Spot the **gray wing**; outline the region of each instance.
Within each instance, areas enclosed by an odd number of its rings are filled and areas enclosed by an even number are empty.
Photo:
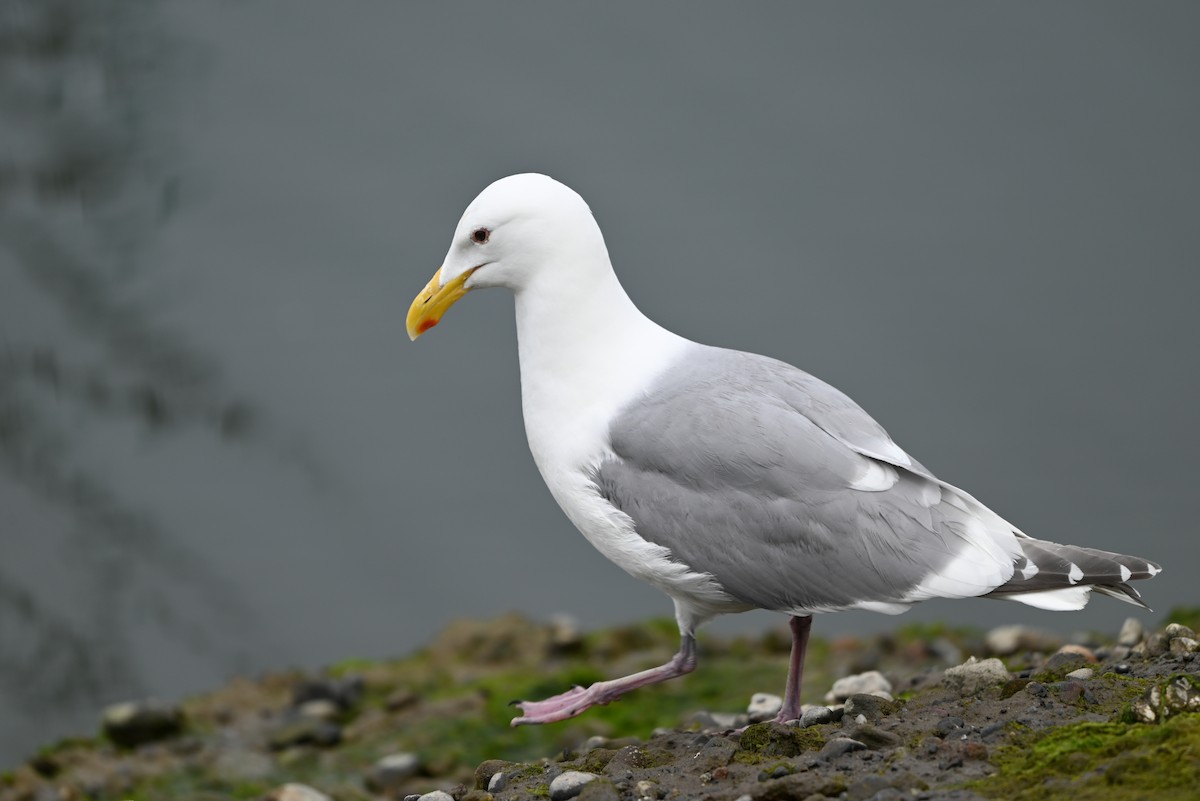
[[[673,557],[693,570],[712,574],[727,592],[743,602],[767,609],[819,611],[857,607],[897,612],[913,601],[935,596],[962,597],[985,594],[1012,577],[1016,539],[1010,527],[994,514],[983,520],[968,496],[959,496],[904,453],[871,417],[840,391],[789,365],[754,354],[697,346],[658,379],[647,393],[616,416],[610,430],[612,457],[597,466],[593,478],[601,495],[633,519],[639,536],[671,550]]]

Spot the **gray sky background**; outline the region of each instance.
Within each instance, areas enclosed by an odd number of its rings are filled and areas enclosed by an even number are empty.
[[[52,621],[86,653],[117,642],[129,661],[96,670],[89,688],[50,714],[28,703],[28,674],[0,673],[0,762],[13,762],[49,735],[93,727],[95,706],[131,694],[177,695],[210,687],[233,673],[408,652],[454,616],[568,612],[589,626],[670,614],[670,602],[599,557],[559,512],[534,469],[522,432],[511,296],[474,292],[416,345],[403,334],[406,306],[437,267],[462,208],[490,181],[512,172],[543,171],[571,185],[591,203],[625,287],[648,316],[694,340],[768,354],[800,366],[850,393],[915,457],[1037,537],[1148,556],[1168,569],[1141,589],[1158,612],[1196,601],[1193,578],[1200,556],[1194,521],[1200,223],[1200,9],[1194,3],[982,3],[504,4],[273,1],[140,3],[74,4],[81,29],[99,32],[133,77],[121,104],[84,67],[39,67],[69,86],[67,110],[40,123],[73,142],[77,100],[90,114],[136,120],[125,167],[161,183],[64,209],[35,192],[0,194],[0,347],[13,354],[48,347],[64,362],[123,376],[129,361],[105,356],[97,342],[139,319],[167,365],[192,359],[206,370],[202,404],[244,403],[255,410],[254,437],[221,439],[199,424],[158,431],[29,389],[32,407],[59,440],[58,465],[94,478],[150,530],[141,540],[79,522],[22,469],[0,470],[0,606],[18,595],[45,612],[3,646],[32,654]],[[988,601],[930,602],[902,619],[858,613],[818,619],[816,634],[876,631],[914,620],[1113,630],[1133,608],[1100,598],[1083,613],[1057,614]],[[94,330],[78,324],[47,289],[49,243],[73,248],[112,301]],[[43,157],[42,140],[11,99],[2,139],[18,169]],[[127,235],[102,253],[89,244],[96,230]],[[717,627],[781,625],[761,613]]]

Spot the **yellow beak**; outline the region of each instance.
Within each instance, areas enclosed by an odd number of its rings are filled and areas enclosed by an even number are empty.
[[[437,325],[444,313],[456,302],[469,291],[464,285],[466,281],[475,270],[471,268],[445,285],[441,285],[441,268],[439,268],[424,288],[416,297],[410,307],[406,320],[406,327],[410,340],[414,340],[426,331]]]

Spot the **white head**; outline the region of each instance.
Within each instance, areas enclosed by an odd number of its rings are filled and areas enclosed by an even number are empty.
[[[518,293],[548,279],[568,277],[571,281],[585,281],[589,271],[611,271],[602,235],[585,201],[572,189],[544,175],[529,173],[506,177],[491,184],[470,203],[459,222],[442,266],[413,302],[406,322],[412,339],[437,324],[443,313],[469,290],[482,287],[506,287]]]

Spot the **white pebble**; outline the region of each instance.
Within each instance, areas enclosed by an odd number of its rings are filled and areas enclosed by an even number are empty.
[[[1092,668],[1080,668],[1066,674],[1066,677],[1079,680],[1084,680],[1089,679],[1095,674]]]
[[[766,693],[755,693],[752,697],[750,703],[747,708],[747,712],[752,723],[765,721],[776,717],[782,709],[783,699],[779,696]]]
[[[882,692],[891,694],[892,684],[879,671],[873,670],[855,675],[844,677],[835,681],[832,688],[825,696],[825,700],[830,703],[840,702],[856,694],[877,694]]]

